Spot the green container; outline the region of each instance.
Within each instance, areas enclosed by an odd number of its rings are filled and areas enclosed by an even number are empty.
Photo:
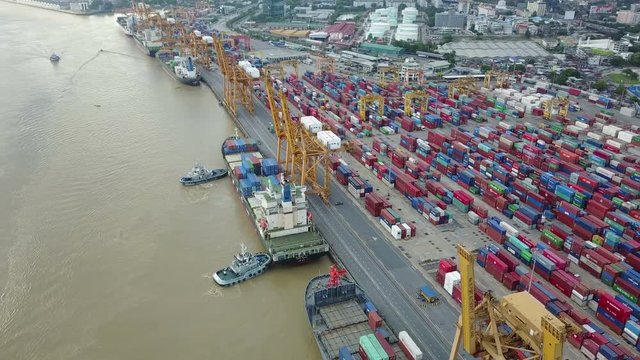
[[[623,232],[625,231],[625,227],[620,224],[617,223],[611,219],[605,217],[604,222],[611,226],[613,228],[619,231],[619,232]]]
[[[612,203],[618,207],[622,206],[622,205],[624,202],[624,200],[620,198],[616,197],[613,197],[611,201],[612,201]]]
[[[373,347],[379,355],[380,359],[384,360],[388,360],[389,358],[387,354],[384,350],[382,346],[377,339],[374,334],[369,334],[368,337]]]
[[[528,250],[522,250],[520,254],[521,258],[528,263],[530,263],[532,260],[532,253]]]
[[[551,163],[549,163],[549,169],[554,171],[558,171],[559,169],[559,164]]]
[[[518,210],[519,206],[518,204],[511,204],[507,207],[510,211],[514,212]]]
[[[453,205],[459,210],[466,213],[467,212],[469,211],[469,205],[466,205],[459,201],[458,199],[454,198],[453,201]]]
[[[391,208],[387,208],[387,210],[391,216],[393,216],[396,221],[396,222],[400,222],[401,218],[397,211]]]
[[[553,131],[562,132],[564,129],[564,125],[562,124],[557,123],[553,123],[552,125],[551,123],[551,129],[555,130]]]
[[[613,289],[634,303],[636,303],[638,302],[638,298],[616,284],[613,284]]]
[[[359,342],[360,345],[370,360],[383,360],[383,359],[379,354],[377,350],[373,344],[372,344],[370,339],[368,335],[365,335],[360,337]]]
[[[480,192],[479,188],[478,188],[474,186],[468,188],[469,192],[476,195],[480,193]]]
[[[488,186],[499,194],[504,194],[505,190],[503,186],[500,185],[493,181],[491,181]]]
[[[563,243],[564,241],[556,235],[554,234],[550,231],[546,229],[544,229],[542,235],[552,243],[557,246],[561,248],[563,245]]]

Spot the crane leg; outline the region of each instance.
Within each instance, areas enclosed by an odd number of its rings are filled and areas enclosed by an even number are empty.
[[[458,352],[462,338],[462,316],[460,316],[457,323],[456,324],[456,332],[453,341],[452,348],[450,353],[449,360],[453,360],[457,357],[458,353]]]

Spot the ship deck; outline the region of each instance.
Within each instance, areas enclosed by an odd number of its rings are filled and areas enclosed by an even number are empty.
[[[342,302],[322,307],[319,311],[324,323],[319,329],[318,337],[330,359],[337,359],[338,355],[339,349],[346,346],[354,356],[355,358],[359,358],[357,354],[360,337],[366,335],[373,333],[368,323],[367,318],[360,304],[355,299]],[[399,348],[393,348],[401,356],[396,359],[405,359]],[[388,333],[392,333],[387,324],[383,322],[383,326]],[[390,343],[395,344],[398,340],[392,335]]]
[[[348,301],[323,307],[319,311],[327,326],[329,330],[341,328],[353,324],[367,322],[367,317],[363,311],[361,306],[354,300],[350,300]]]

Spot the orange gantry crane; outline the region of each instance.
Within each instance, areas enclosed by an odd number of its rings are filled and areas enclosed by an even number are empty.
[[[309,131],[299,122],[293,120],[290,114],[286,94],[283,90],[284,82],[284,75],[281,66],[268,67],[264,74],[265,85],[272,117],[274,131],[278,141],[277,146],[277,154],[278,162],[284,166],[285,173],[292,182],[310,187],[310,192],[319,196],[323,201],[328,202],[330,194],[330,171],[329,154],[335,150],[331,150],[320,141],[315,134]],[[281,87],[277,90],[278,96],[275,95],[276,91],[273,84],[280,80]],[[279,109],[276,104],[279,99]],[[322,168],[322,174],[318,169]],[[281,78],[276,78],[277,74]]]
[[[474,271],[475,255],[461,245],[457,245],[457,251],[460,263],[459,268],[461,279],[461,315],[457,324],[457,329],[449,359],[456,359],[460,342],[466,352],[476,357],[486,359],[504,360],[513,358],[512,351],[521,350],[531,355],[526,359],[563,360],[563,345],[567,335],[582,329],[570,319],[555,317],[538,301],[528,292],[519,292],[508,295],[499,300],[493,297],[490,292],[486,292],[483,299],[476,306],[475,297],[475,275]],[[501,330],[503,324],[513,330],[510,334]]]
[[[254,109],[253,98],[253,79],[236,63],[234,59],[226,54],[223,45],[223,41],[219,35],[213,38],[214,47],[216,51],[217,60],[219,67],[224,79],[223,85],[224,91],[224,102],[231,113],[235,116],[237,113],[237,102],[239,101],[249,113],[253,113]]]

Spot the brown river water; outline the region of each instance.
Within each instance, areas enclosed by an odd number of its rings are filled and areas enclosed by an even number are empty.
[[[233,288],[219,289],[210,279],[211,272],[228,264],[243,241],[254,251],[263,249],[228,179],[192,188],[183,188],[177,181],[197,160],[210,167],[224,167],[218,151],[221,142],[235,127],[207,87],[184,87],[166,74],[158,62],[148,57],[118,28],[112,15],[82,17],[0,2],[0,211],[0,359],[23,360],[42,359],[320,359],[304,310],[304,288],[311,277],[329,270],[329,258],[293,268],[274,268],[260,277]],[[55,50],[63,59],[54,65],[48,58]]]

